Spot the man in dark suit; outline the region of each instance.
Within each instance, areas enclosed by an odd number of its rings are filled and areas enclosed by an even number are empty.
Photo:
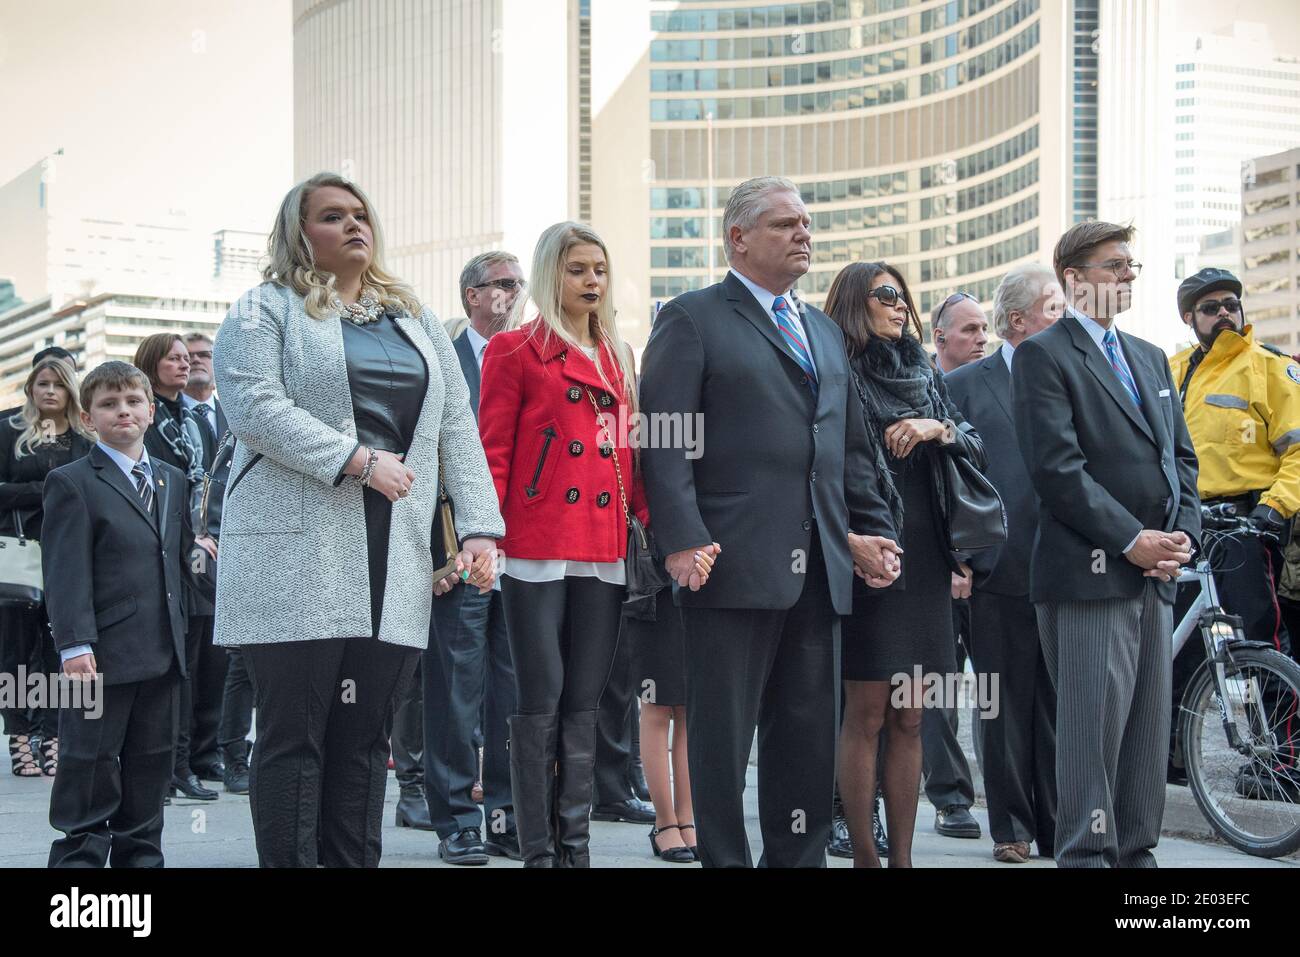
[[[986,473],[1004,499],[1009,535],[1002,547],[974,552],[968,560],[974,576],[970,593],[972,657],[980,675],[998,675],[997,713],[976,722],[982,742],[982,765],[995,860],[1023,864],[1036,840],[1040,856],[1053,857],[1055,830],[1055,734],[1056,700],[1040,646],[1035,609],[1029,598],[1029,559],[1037,524],[1038,504],[1019,449],[1012,412],[1011,387],[1012,358],[1019,343],[1055,323],[1066,304],[1051,268],[1027,263],[1010,271],[995,291],[993,309],[995,329],[1003,344],[993,355],[952,372],[944,378],[951,398],[984,441],[989,463]]]
[[[431,827],[440,834],[439,855],[453,864],[486,864],[491,855],[520,860],[515,824],[506,739],[509,717],[516,709],[515,679],[499,589],[482,596],[476,590],[443,583],[436,585],[429,644],[422,656],[424,788]],[[519,260],[508,252],[492,251],[472,258],[462,270],[459,288],[470,324],[452,341],[470,392],[470,405],[477,420],[483,353],[492,335],[505,329],[513,306],[525,287]],[[483,741],[482,811],[471,795],[479,776],[479,756],[473,739],[480,721]],[[486,840],[479,828],[486,823]]]
[[[188,681],[182,683],[180,706],[176,772],[180,775],[189,769],[201,780],[221,782],[233,793],[247,793],[246,734],[224,749],[218,741],[230,661],[227,651],[213,645],[214,605],[197,593],[190,596],[187,642]],[[195,332],[183,339],[190,356],[189,378],[179,398],[182,409],[196,422],[202,443],[201,462],[204,473],[210,471],[226,426],[224,412],[216,396],[212,368],[213,346],[210,336]],[[209,508],[210,535],[219,531],[220,502]],[[248,687],[247,709],[251,724],[251,682]],[[225,767],[225,755],[236,763],[230,771]],[[207,571],[215,586],[215,565]]]
[[[186,670],[184,588],[192,561],[185,474],[147,455],[142,440],[153,414],[149,379],[128,363],[110,361],[92,371],[80,386],[84,420],[101,438],[85,458],[50,472],[44,490],[43,566],[53,636],[69,678],[102,681],[103,713],[68,707],[60,712],[60,766],[51,795],[50,822],[65,835],[52,843],[50,867],[162,867],[161,830],[177,720],[178,685]]]
[[[1099,221],[1076,224],[1062,236],[1054,251],[1054,269],[1070,305],[1061,321],[1018,346],[1012,370],[1014,420],[1021,452],[1041,507],[1030,567],[1030,599],[1035,602],[1044,655],[1057,692],[1057,781],[1059,798],[1055,849],[1060,867],[1153,867],[1164,807],[1164,776],[1170,724],[1172,606],[1179,567],[1190,559],[1200,528],[1196,459],[1166,357],[1156,346],[1115,329],[1115,317],[1129,307],[1132,283],[1141,268],[1129,251],[1133,228]]]
[[[723,216],[723,237],[731,270],[722,283],[680,296],[660,310],[644,355],[640,404],[652,435],[673,422],[684,437],[686,417],[706,415],[702,445],[686,449],[642,442],[651,524],[676,588],[684,620],[689,759],[701,862],[706,866],[748,867],[752,861],[744,823],[743,795],[751,742],[757,725],[762,864],[770,866],[823,866],[831,821],[837,712],[839,616],[850,613],[854,565],[874,588],[893,582],[901,567],[890,513],[880,496],[859,399],[851,386],[843,336],[824,313],[794,301],[792,286],[811,264],[810,219],[796,188],[789,180],[765,176],[734,188]],[[693,569],[697,551],[716,554],[717,563],[704,585]]]
[[[975,793],[970,767],[958,738],[959,724],[958,710],[952,703],[941,707],[924,709],[922,720],[923,773],[925,794],[935,809],[935,831],[946,837],[977,839],[981,836],[980,824],[969,812],[974,803]],[[935,365],[940,374],[946,376],[984,357],[984,348],[987,343],[988,321],[977,298],[964,291],[957,291],[939,302],[932,311],[931,330],[935,346]],[[970,577],[952,572],[952,615],[957,671],[964,671],[971,643]],[[977,732],[973,737],[978,757],[980,744]]]

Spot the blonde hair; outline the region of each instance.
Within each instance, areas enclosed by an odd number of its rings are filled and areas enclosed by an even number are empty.
[[[556,336],[578,349],[581,345],[564,324],[563,301],[563,275],[567,254],[574,246],[588,244],[597,246],[606,258],[607,292],[596,309],[590,312],[591,333],[599,348],[602,344],[607,347],[622,371],[624,385],[621,398],[627,402],[631,412],[637,412],[636,380],[631,351],[620,335],[616,322],[616,312],[609,291],[614,288],[613,272],[607,247],[603,241],[589,226],[574,222],[561,222],[546,229],[539,238],[533,257],[531,299],[539,313],[539,321],[545,325],[545,337]],[[602,382],[611,394],[618,396],[619,392],[607,379],[601,362],[594,363]],[[523,296],[516,303],[516,311],[521,309]]]
[[[10,418],[10,424],[20,432],[15,444],[15,455],[17,459],[34,453],[35,447],[45,441],[46,432],[43,419],[32,398],[35,382],[41,372],[48,369],[53,370],[66,390],[68,397],[65,413],[69,427],[76,433],[93,440],[92,436],[81,421],[81,406],[75,368],[67,359],[52,356],[40,361],[32,370],[24,384],[25,402],[21,409]]]
[[[335,276],[317,267],[312,249],[303,228],[309,197],[316,189],[333,186],[349,191],[364,207],[372,231],[373,253],[370,265],[361,276],[362,289],[370,291],[385,307],[402,310],[414,316],[421,314],[422,306],[412,288],[386,270],[383,264],[383,244],[381,228],[373,207],[359,187],[336,173],[321,172],[294,186],[284,198],[268,241],[269,261],[262,278],[291,288],[304,298],[307,314],[317,319],[331,318],[336,314],[329,304],[335,293]]]

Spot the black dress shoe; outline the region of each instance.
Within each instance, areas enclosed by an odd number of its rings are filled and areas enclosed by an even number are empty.
[[[210,765],[198,766],[193,766],[192,769],[196,777],[201,781],[209,781],[217,783],[224,783],[225,777],[225,769],[224,764],[219,761]]]
[[[440,842],[438,849],[439,856],[450,864],[465,865],[483,865],[488,863],[489,857],[477,828],[465,828]]]
[[[172,795],[203,801],[214,801],[218,799],[218,792],[207,788],[201,784],[197,776],[192,772],[185,776],[173,775],[171,783]]]
[[[960,805],[949,805],[936,812],[934,829],[940,834],[947,837],[971,839],[977,839],[981,837],[981,829],[979,824],[970,813],[969,809]]]
[[[522,855],[519,849],[517,832],[512,829],[503,834],[491,834],[484,840],[483,845],[488,855],[495,857],[503,857],[516,861],[522,861]]]
[[[642,824],[653,824],[656,819],[653,807],[645,802],[635,798],[631,798],[624,801],[608,804],[597,805],[592,811],[591,819],[597,821],[618,822]]]

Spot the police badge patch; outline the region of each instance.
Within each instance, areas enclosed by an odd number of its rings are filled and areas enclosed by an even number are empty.
[[[1286,372],[1289,378],[1294,382],[1300,385],[1300,366],[1293,363],[1288,365]]]

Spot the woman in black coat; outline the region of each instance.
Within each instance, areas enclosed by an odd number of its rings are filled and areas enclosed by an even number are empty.
[[[843,622],[843,668],[845,708],[840,745],[839,787],[854,849],[855,866],[880,867],[872,835],[872,805],[876,788],[878,745],[885,731],[879,753],[891,867],[910,867],[912,838],[922,768],[921,727],[922,692],[929,675],[945,677],[956,670],[951,604],[952,573],[970,574],[949,548],[943,456],[961,456],[984,468],[983,443],[948,399],[943,381],[921,343],[921,327],[905,280],[896,268],[884,263],[853,263],[838,274],[829,292],[825,310],[843,331],[869,437],[875,450],[884,499],[889,502],[902,547],[902,576],[887,588],[871,592],[856,579],[853,614]],[[919,685],[913,678],[918,667],[924,678]]]
[[[7,536],[40,540],[43,519],[42,498],[45,475],[53,469],[77,460],[89,452],[93,440],[81,419],[75,368],[68,360],[51,356],[36,363],[24,386],[26,401],[19,412],[0,422],[0,535]],[[29,673],[60,674],[61,666],[50,632],[44,605],[0,607],[0,672],[16,674],[20,665]],[[13,774],[20,776],[51,776],[56,772],[58,747],[57,708],[4,708],[3,717]]]

